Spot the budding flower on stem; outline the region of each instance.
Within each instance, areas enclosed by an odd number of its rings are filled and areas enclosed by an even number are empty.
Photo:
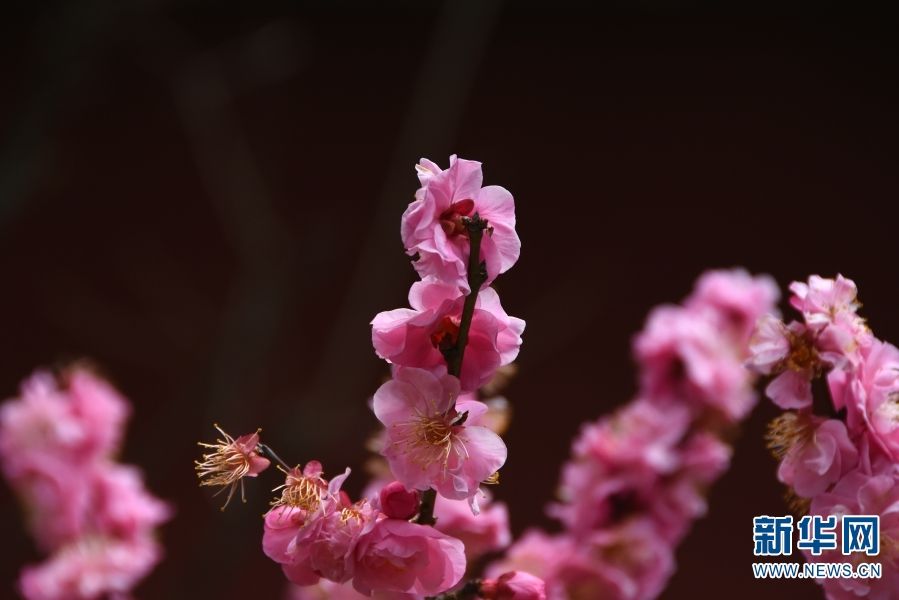
[[[380,498],[381,510],[390,518],[406,520],[410,519],[416,515],[418,511],[420,503],[420,493],[416,490],[408,490],[403,484],[398,481],[393,481],[380,490]]]
[[[221,487],[216,495],[228,489],[228,495],[221,510],[225,509],[230,502],[239,483],[241,490],[241,499],[245,502],[243,478],[248,477],[255,477],[270,466],[270,461],[259,454],[259,431],[241,436],[235,439],[223,430],[216,423],[215,427],[224,438],[219,440],[214,444],[199,442],[200,446],[214,451],[202,455],[202,461],[195,461],[195,468],[201,486]]]

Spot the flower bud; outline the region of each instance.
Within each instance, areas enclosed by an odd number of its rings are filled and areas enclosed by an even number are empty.
[[[480,596],[488,600],[546,600],[545,585],[543,580],[528,573],[520,571],[512,571],[503,574],[496,579],[485,580],[481,583]]]
[[[408,490],[398,481],[393,481],[381,489],[380,495],[381,511],[389,517],[395,519],[407,520],[412,518],[419,510],[420,499],[418,490]]]

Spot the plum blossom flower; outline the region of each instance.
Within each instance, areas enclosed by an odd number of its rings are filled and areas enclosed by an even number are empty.
[[[696,411],[711,408],[731,421],[741,419],[754,406],[755,398],[742,362],[743,346],[723,334],[717,323],[717,313],[688,309],[676,306],[661,306],[652,311],[642,332],[636,336],[633,344],[635,357],[641,368],[641,389],[644,394],[659,398],[675,398],[688,401]]]
[[[899,588],[899,501],[899,480],[894,465],[885,460],[873,473],[865,473],[860,468],[848,474],[839,481],[830,492],[818,495],[811,501],[810,514],[823,516],[836,515],[840,518],[844,515],[880,515],[880,554],[876,557],[867,557],[863,554],[841,555],[840,549],[825,551],[819,556],[806,555],[806,559],[812,562],[823,561],[843,562],[848,561],[856,563],[873,559],[882,564],[882,577],[878,579],[830,579],[819,581],[829,598],[833,600],[849,600],[861,597],[887,600],[895,596],[895,590]]]
[[[93,474],[92,491],[92,509],[97,529],[107,535],[113,535],[119,538],[132,538],[157,526],[168,520],[172,515],[171,507],[151,494],[146,490],[140,470],[132,466],[111,463],[99,466]]]
[[[724,328],[733,332],[737,340],[746,340],[752,332],[757,320],[776,303],[780,295],[776,282],[768,275],[753,276],[743,269],[731,270],[715,270],[704,273],[697,281],[691,294],[683,303],[688,309],[702,311],[711,308],[711,313]]]
[[[215,444],[199,443],[201,447],[208,448],[213,451],[203,455],[203,461],[195,461],[195,467],[201,486],[221,487],[220,492],[229,489],[223,510],[227,507],[238,485],[240,485],[242,499],[245,503],[243,478],[248,477],[255,477],[270,465],[270,460],[258,454],[259,433],[247,434],[234,439],[217,425],[214,426],[225,439],[219,439]]]
[[[351,577],[351,566],[348,556],[372,513],[367,506],[352,506],[339,490],[349,474],[349,469],[329,482],[324,479],[321,464],[317,461],[309,461],[301,472],[297,467],[287,473],[285,484],[275,489],[281,491],[281,497],[273,502],[273,507],[264,517],[263,551],[270,558],[281,565],[287,579],[298,585],[314,585],[326,571],[338,581],[345,581]],[[345,523],[339,522],[345,516]]]
[[[872,341],[873,337],[863,318],[856,313],[861,304],[857,301],[857,288],[854,282],[839,275],[834,279],[827,279],[813,274],[806,283],[794,281],[789,287],[793,293],[790,299],[791,305],[802,313],[805,323],[819,336],[819,344],[831,348],[850,362],[856,362],[858,358],[858,351]]]
[[[466,423],[467,414],[458,410],[456,400],[459,394],[459,382],[442,368],[437,368],[434,372],[412,368],[396,369],[394,378],[381,386],[375,394],[373,404],[375,415],[386,427],[386,442],[383,451],[396,478],[408,488],[423,490],[432,488],[448,499],[469,499],[475,509],[480,483],[488,479],[502,467],[508,453],[502,439],[491,430],[477,425],[471,426]]]
[[[511,571],[501,575],[495,579],[484,580],[481,585],[480,596],[488,600],[546,600],[545,581],[526,572],[518,571]]]
[[[373,590],[419,594],[430,596],[440,593],[456,585],[465,574],[466,562],[463,543],[431,527],[394,519],[384,519],[378,521],[371,530],[361,537],[355,547],[355,573],[353,584],[358,592],[368,595]]]
[[[422,277],[431,276],[469,292],[467,277],[468,256],[470,249],[465,219],[478,215],[487,221],[489,227],[481,242],[481,260],[487,264],[487,286],[496,276],[512,267],[519,257],[520,241],[515,230],[515,213],[513,196],[505,189],[498,186],[482,186],[481,163],[474,161],[459,159],[453,154],[448,169],[444,170],[430,160],[422,159],[416,167],[421,185],[414,200],[406,210],[402,218],[401,234],[407,253],[416,258],[413,264]]]
[[[413,284],[409,293],[410,309],[399,309],[379,313],[372,321],[372,342],[379,356],[398,366],[432,369],[446,364],[443,352],[454,347],[458,340],[464,297],[455,286],[432,279],[427,279]],[[479,294],[476,301],[460,376],[462,390],[473,391],[489,381],[499,367],[510,363],[517,357],[525,324],[521,319],[511,317],[503,310],[496,292],[491,288],[484,288]]]
[[[824,370],[844,363],[843,356],[825,345],[820,337],[804,324],[794,321],[787,325],[772,315],[765,315],[759,321],[750,343],[750,357],[746,365],[756,373],[777,375],[766,388],[766,395],[778,406],[785,409],[807,409],[812,404],[811,380],[821,374]]]
[[[674,569],[672,549],[649,520],[637,518],[628,520],[614,526],[592,531],[588,536],[576,541],[567,533],[551,536],[535,531],[528,532],[510,550],[505,559],[489,566],[487,570],[488,577],[494,577],[511,570],[524,570],[544,580],[546,587],[546,597],[550,600],[566,600],[570,598],[611,598],[617,600],[647,600],[657,597]]]
[[[98,600],[117,594],[125,595],[151,571],[161,558],[161,548],[148,535],[125,539],[88,536],[62,547],[47,561],[39,565],[26,567],[23,571],[19,583],[20,592],[28,600]]]
[[[48,372],[40,371],[22,383],[20,398],[4,404],[0,410],[0,452],[3,456],[3,467],[7,477],[14,478],[29,472],[47,473],[58,469],[60,459],[69,464],[85,464],[116,450],[121,437],[121,431],[130,409],[125,401],[112,387],[84,368],[76,367],[67,372],[68,387],[61,387],[55,377]]]
[[[550,513],[561,520],[575,532],[587,532],[639,507],[658,494],[657,484],[660,478],[673,474],[680,465],[678,446],[686,432],[690,421],[689,410],[684,406],[675,404],[661,405],[647,399],[638,399],[610,416],[584,427],[573,444],[572,458],[563,469],[559,495],[561,502],[550,507]]]
[[[857,286],[853,281],[838,274],[835,279],[823,278],[817,275],[810,276],[807,282],[794,282],[788,287],[792,293],[789,304],[802,313],[806,323],[811,327],[820,328],[835,322],[839,317],[844,315],[859,319],[859,325],[863,325],[863,320],[855,314],[861,305],[857,298]]]
[[[838,408],[847,407],[847,420],[851,428],[861,422],[877,444],[895,461],[899,462],[899,349],[888,343],[875,340],[861,351],[862,360],[858,366],[846,375],[844,380],[838,375],[829,379],[834,397],[835,404]]]
[[[660,535],[651,521],[637,518],[626,522],[613,528],[599,530],[592,535],[585,551],[592,556],[598,570],[604,580],[612,583],[610,597],[625,599],[649,599],[658,597],[674,570],[673,548]]]
[[[153,529],[171,516],[171,508],[146,491],[139,469],[114,462],[111,455],[119,448],[130,408],[126,400],[95,373],[80,365],[64,370],[58,378],[41,371],[22,384],[21,395],[0,407],[0,457],[4,473],[25,507],[31,530],[39,547],[51,556],[42,563],[24,568],[19,583],[23,596],[30,600],[92,600],[126,593],[155,566],[163,553],[154,540]]]
[[[854,443],[850,440],[845,424],[839,420],[822,418],[804,414],[786,413],[773,422],[769,435],[769,441],[782,459],[778,469],[778,477],[781,482],[791,487],[795,494],[804,498],[812,498],[822,493],[858,464],[858,452]]]

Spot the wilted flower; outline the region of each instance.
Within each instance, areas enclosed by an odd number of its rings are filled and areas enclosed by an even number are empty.
[[[270,465],[270,461],[257,452],[259,441],[259,432],[244,435],[234,439],[217,425],[214,426],[224,438],[219,440],[214,444],[200,442],[199,446],[214,450],[203,455],[202,461],[195,461],[195,467],[201,486],[210,486],[223,488],[216,494],[228,489],[228,495],[222,510],[228,505],[239,483],[242,499],[245,502],[243,478],[248,477],[255,477]]]

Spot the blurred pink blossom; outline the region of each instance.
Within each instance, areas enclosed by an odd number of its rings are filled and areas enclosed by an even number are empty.
[[[126,539],[87,536],[62,547],[42,564],[24,568],[19,583],[21,594],[28,600],[99,600],[107,598],[112,594],[126,594],[152,570],[161,557],[161,547],[148,536],[139,536]]]
[[[745,350],[738,341],[723,335],[717,324],[717,313],[691,310],[677,306],[661,306],[652,311],[642,332],[634,338],[634,352],[640,367],[641,388],[645,394],[659,399],[672,398],[693,406],[696,412],[711,408],[730,420],[737,420],[745,416],[754,405],[755,397],[742,363]]]
[[[736,340],[747,340],[752,333],[757,320],[774,306],[780,296],[780,290],[771,276],[763,275],[754,276],[742,269],[716,270],[705,272],[698,279],[690,296],[683,303],[688,309],[702,311],[708,309],[722,328],[728,330]]]
[[[160,561],[162,550],[153,540],[155,528],[171,517],[172,509],[146,491],[139,469],[114,462],[112,456],[120,447],[130,406],[108,383],[82,366],[74,366],[57,378],[41,371],[22,384],[21,397],[8,401],[0,409],[0,458],[5,476],[22,502],[38,547],[52,555],[42,564],[27,567],[21,574],[20,589],[28,600],[74,600],[102,598],[129,591]]]
[[[489,494],[482,492],[483,496],[479,501],[480,511],[478,515],[473,515],[468,503],[461,500],[452,500],[441,497],[437,498],[434,513],[437,519],[436,528],[450,536],[463,542],[468,560],[472,561],[489,552],[494,552],[505,548],[511,541],[508,509],[505,503],[493,501]]]

